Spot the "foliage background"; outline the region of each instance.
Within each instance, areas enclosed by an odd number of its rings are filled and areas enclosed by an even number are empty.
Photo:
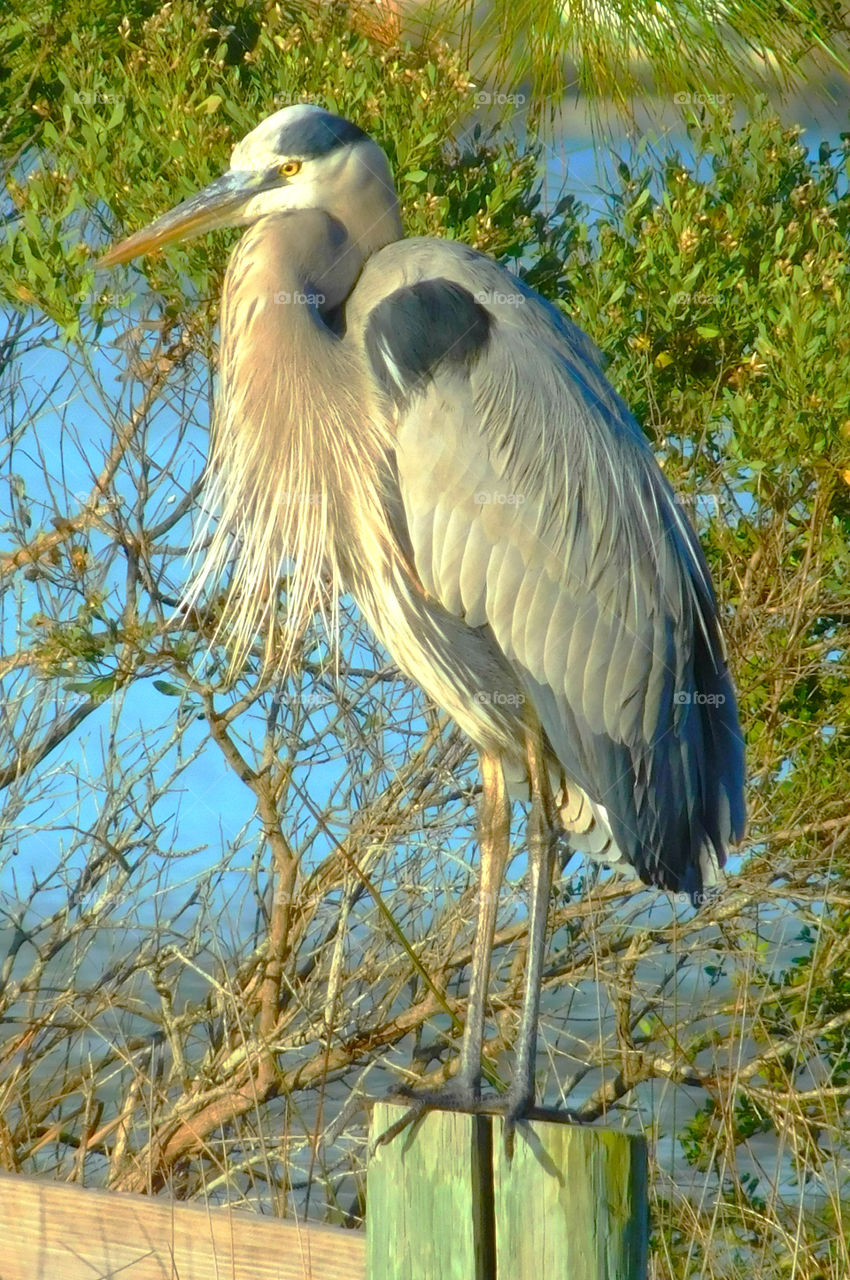
[[[408,232],[456,236],[500,257],[564,307],[599,343],[701,533],[717,584],[749,742],[751,832],[721,901],[699,917],[636,885],[568,863],[555,898],[545,986],[541,1089],[599,1123],[642,1129],[651,1138],[656,1276],[846,1277],[850,1063],[847,864],[850,425],[847,150],[824,148],[815,162],[763,106],[743,128],[724,118],[689,121],[694,156],[639,151],[619,161],[606,213],[593,224],[571,196],[549,210],[540,199],[541,145],[470,128],[476,91],[456,58],[436,41],[412,51],[361,11],[249,3],[226,11],[183,0],[168,5],[19,7],[0,27],[0,142],[5,170],[0,453],[0,774],[5,796],[0,828],[0,1166],[86,1183],[174,1194],[357,1223],[363,1214],[364,1098],[400,1080],[448,1071],[473,931],[475,772],[463,741],[379,653],[349,611],[337,656],[317,625],[287,686],[260,677],[258,655],[231,690],[223,686],[223,655],[208,647],[215,611],[174,626],[192,523],[201,506],[218,291],[232,235],[222,234],[119,274],[98,274],[91,254],[124,228],[135,228],[218,174],[234,141],[274,107],[311,99],[358,120],[386,147],[396,173]],[[496,1074],[508,1072],[525,944],[520,856],[504,898],[488,1048]]]

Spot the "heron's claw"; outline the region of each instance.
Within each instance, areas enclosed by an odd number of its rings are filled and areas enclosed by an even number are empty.
[[[532,1119],[536,1110],[533,1096],[516,1095],[509,1092],[503,1100],[502,1113],[504,1118],[503,1123],[503,1148],[508,1164],[512,1161],[514,1152],[516,1127],[519,1122]]]
[[[395,1087],[389,1097],[410,1102],[409,1110],[376,1138],[370,1150],[371,1157],[377,1148],[388,1143],[429,1111],[440,1110],[477,1114],[485,1110],[492,1111],[498,1107],[498,1102],[483,1103],[477,1088],[455,1078],[434,1089],[420,1089],[404,1085]]]
[[[397,1120],[375,1138],[369,1149],[369,1159],[373,1158],[380,1146],[388,1144],[400,1133],[418,1120],[424,1114],[426,1107],[415,1105],[408,1108],[404,1115]]]

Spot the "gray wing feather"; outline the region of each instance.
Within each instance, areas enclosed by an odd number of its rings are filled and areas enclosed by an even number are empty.
[[[471,627],[480,627],[487,623],[486,603],[487,599],[487,587],[486,578],[481,571],[481,565],[485,564],[490,545],[482,523],[464,513],[469,522],[468,534],[463,545],[462,556],[458,579],[458,583],[464,617]]]
[[[461,246],[404,241],[377,255],[383,270],[402,283],[429,275],[447,278],[480,296],[510,287],[526,299],[523,306],[487,305],[491,325],[486,346],[467,368],[436,366],[398,412],[396,467],[418,575],[427,591],[471,626],[489,625],[496,642],[520,675],[568,780],[582,787],[597,813],[606,815],[617,848],[647,880],[696,893],[743,828],[743,755],[733,689],[726,670],[713,595],[699,545],[629,412],[604,379],[598,354],[584,334],[487,259]]]

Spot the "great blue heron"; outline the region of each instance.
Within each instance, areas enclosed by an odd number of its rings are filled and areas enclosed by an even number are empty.
[[[111,265],[216,227],[247,226],[229,261],[222,297],[220,379],[211,451],[212,501],[220,513],[196,587],[233,561],[224,614],[237,658],[253,643],[277,594],[283,564],[293,563],[286,604],[292,637],[327,597],[349,592],[393,659],[466,731],[480,754],[482,785],[478,919],[459,1068],[443,1089],[419,1094],[420,1103],[480,1111],[485,1006],[499,890],[509,852],[510,804],[506,778],[528,785],[529,947],[514,1076],[504,1101],[508,1129],[534,1106],[534,1069],[541,971],[556,832],[593,858],[632,864],[644,881],[700,900],[744,826],[742,739],[707,566],[693,532],[631,414],[603,376],[600,355],[587,336],[545,300],[485,255],[452,240],[404,238],[390,169],[383,151],[358,126],[313,105],[279,110],[237,144],[226,175],[111,250],[102,261]]]

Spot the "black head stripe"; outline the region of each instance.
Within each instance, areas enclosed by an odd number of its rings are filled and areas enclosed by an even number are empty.
[[[365,133],[353,123],[324,111],[307,113],[300,118],[284,124],[280,131],[276,144],[276,150],[279,155],[312,158],[323,157],[338,148],[368,137]]]

